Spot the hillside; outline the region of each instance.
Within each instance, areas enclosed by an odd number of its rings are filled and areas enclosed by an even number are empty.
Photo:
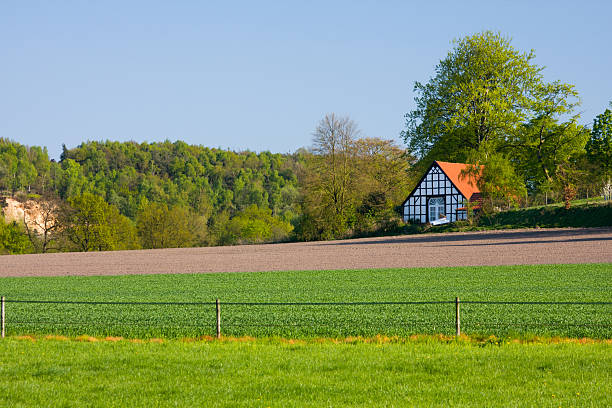
[[[6,222],[0,225],[0,253],[87,251],[228,245],[237,244],[329,239],[438,231],[464,231],[485,229],[612,226],[612,205],[575,202],[570,211],[555,205],[498,212],[471,222],[463,222],[434,228],[405,224],[400,220],[398,207],[419,175],[413,158],[391,142],[378,139],[358,139],[345,151],[334,156],[301,150],[293,154],[235,152],[169,141],[152,143],[120,142],[87,142],[71,149],[64,147],[60,162],[49,159],[46,148],[25,146],[0,137],[0,189],[3,193],[3,215]],[[544,198],[536,192],[528,198],[533,202]],[[27,209],[29,235],[24,227],[24,213]],[[46,225],[42,216],[43,208],[46,213]]]
[[[179,246],[229,244],[244,240],[255,242],[287,239],[300,212],[299,203],[298,180],[302,159],[299,155],[226,151],[198,146],[190,146],[182,142],[141,143],[127,142],[88,142],[72,149],[64,148],[60,161],[49,160],[46,148],[26,146],[0,138],[0,191],[4,191],[3,214],[6,222],[17,221],[12,227],[22,226],[25,206],[29,207],[35,220],[37,205],[51,201],[56,202],[58,211],[69,205],[74,207],[73,200],[90,193],[102,199],[102,206],[116,209],[126,220],[122,223],[135,231],[126,235],[136,235],[139,226],[156,214],[169,215],[169,220],[156,220],[172,226],[181,225],[180,238],[162,245]],[[80,250],[65,239],[61,248],[65,250]],[[163,244],[149,240],[136,246],[153,247]],[[276,226],[274,231],[263,229],[260,220]],[[119,249],[122,245],[104,245],[108,248]],[[40,235],[41,231],[32,221],[31,225]],[[245,228],[251,228],[248,234],[241,234]]]
[[[380,224],[399,217],[393,209],[406,193],[411,178],[407,176],[408,160],[405,151],[388,141],[377,139],[358,139],[351,150],[347,168],[345,159],[342,190],[332,193],[341,198],[341,210],[332,208],[324,196],[340,187],[327,185],[328,181],[336,178],[321,156],[302,150],[292,154],[237,152],[167,141],[151,143],[121,142],[87,142],[71,149],[64,147],[59,163],[49,159],[46,148],[25,146],[0,137],[0,189],[9,200],[4,203],[5,221],[12,222],[10,235],[16,238],[23,223],[23,202],[34,211],[40,205],[51,206],[52,218],[66,225],[54,226],[56,242],[49,246],[39,238],[31,244],[5,242],[0,246],[10,253],[38,251],[48,247],[61,251],[78,251],[201,246],[306,240],[347,236],[351,233],[378,229]],[[40,236],[44,232],[35,227]]]

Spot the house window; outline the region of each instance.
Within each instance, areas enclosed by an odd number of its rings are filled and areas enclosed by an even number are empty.
[[[429,222],[434,221],[440,218],[444,213],[444,197],[435,197],[428,200],[429,214]]]

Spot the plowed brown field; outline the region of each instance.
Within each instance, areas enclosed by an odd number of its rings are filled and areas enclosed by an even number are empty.
[[[0,277],[23,276],[99,275],[178,273],[241,272],[287,270],[361,269],[370,268],[533,264],[586,263],[612,263],[612,228],[591,229],[554,229],[497,231],[414,235],[335,241],[218,247],[150,250],[85,253],[64,253],[0,256]]]

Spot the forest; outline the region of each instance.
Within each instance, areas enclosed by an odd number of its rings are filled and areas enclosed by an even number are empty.
[[[342,238],[386,233],[402,225],[400,206],[424,170],[435,160],[469,163],[485,169],[477,182],[483,194],[483,212],[554,201],[565,201],[568,207],[575,197],[602,195],[610,189],[612,174],[612,111],[608,109],[587,121],[579,114],[580,98],[575,86],[559,81],[545,82],[541,67],[534,63],[535,52],[522,52],[512,47],[511,40],[498,33],[484,32],[460,39],[434,69],[434,76],[426,83],[414,83],[415,108],[406,114],[406,126],[399,139],[403,146],[392,140],[362,136],[354,120],[329,113],[315,125],[311,145],[290,154],[237,152],[186,144],[180,141],[146,142],[87,141],[73,148],[64,147],[59,161],[50,159],[46,147],[28,146],[0,137],[0,190],[4,207],[11,198],[23,204],[23,219],[0,222],[0,253],[20,253],[204,246]]]
[[[0,237],[5,252],[14,253],[59,251],[85,251],[200,246],[270,242],[331,237],[311,213],[305,213],[304,185],[311,182],[316,154],[304,149],[292,154],[237,152],[188,145],[181,141],[152,143],[120,142],[87,142],[71,149],[64,148],[59,162],[49,159],[46,148],[25,146],[13,141],[0,139],[0,188],[4,193],[4,201],[11,197],[24,204],[24,219],[1,224]],[[350,228],[366,228],[381,217],[392,218],[394,204],[406,191],[404,151],[390,142],[374,139],[355,140],[359,148],[344,176],[354,178],[343,187],[345,214],[351,208]],[[387,163],[395,163],[396,168],[388,168]]]

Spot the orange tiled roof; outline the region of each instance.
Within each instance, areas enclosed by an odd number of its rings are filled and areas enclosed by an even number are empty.
[[[465,176],[461,175],[461,171],[468,168],[469,165],[464,163],[454,163],[438,161],[434,161],[444,172],[454,184],[457,188],[468,200],[472,200],[472,196],[475,194],[481,193],[473,176]]]

